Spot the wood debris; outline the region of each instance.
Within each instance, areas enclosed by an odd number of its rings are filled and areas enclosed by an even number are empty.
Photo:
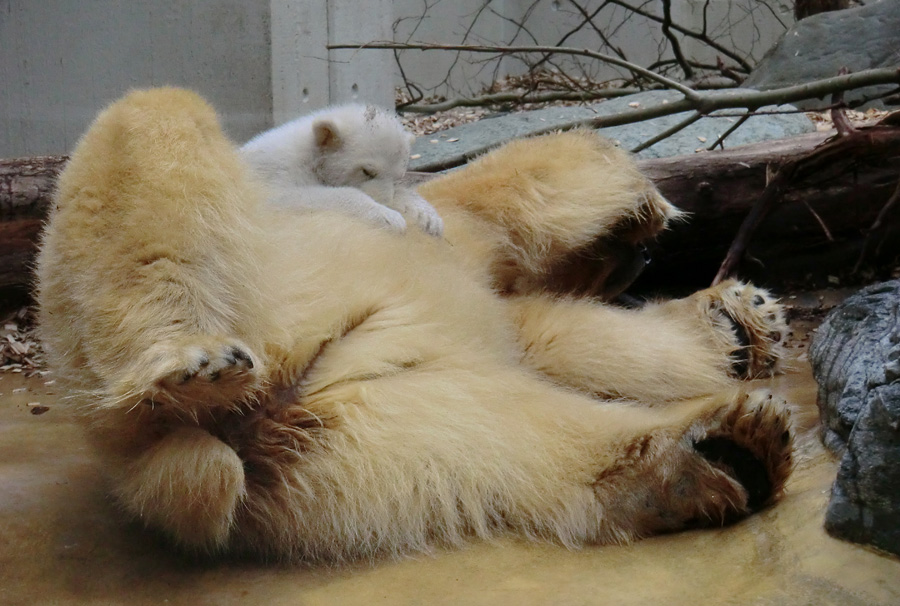
[[[42,376],[48,374],[45,368],[44,353],[35,335],[34,318],[33,310],[28,307],[23,307],[3,319],[0,329],[0,372],[23,373],[27,376]]]

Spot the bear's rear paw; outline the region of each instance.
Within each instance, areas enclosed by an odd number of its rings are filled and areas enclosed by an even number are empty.
[[[785,355],[784,338],[788,332],[782,305],[768,291],[734,280],[730,280],[696,294],[706,299],[709,317],[714,329],[720,334],[725,335],[734,346],[731,352],[733,374],[740,379],[767,378],[780,371],[780,365]]]
[[[212,336],[194,336],[168,342],[158,343],[149,349],[130,381],[130,390],[138,392],[143,399],[154,405],[173,405],[177,408],[197,411],[200,407],[237,406],[250,400],[259,382],[259,361],[245,344],[235,339]]]
[[[792,436],[789,424],[789,410],[783,401],[774,399],[768,392],[760,390],[738,396],[735,402],[721,410],[714,420],[693,438],[693,447],[714,471],[713,475],[723,474],[739,485],[745,495],[741,507],[719,510],[717,516],[711,516],[714,522],[726,522],[746,513],[755,512],[774,502],[781,494],[792,467]]]

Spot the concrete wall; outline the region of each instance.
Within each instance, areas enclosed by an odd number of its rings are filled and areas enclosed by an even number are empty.
[[[132,87],[172,84],[193,87],[216,104],[229,134],[239,142],[268,127],[327,104],[357,99],[389,106],[401,81],[392,51],[328,51],[327,44],[382,40],[503,44],[555,44],[582,19],[567,0],[343,0],[0,0],[0,157],[63,153],[71,149],[96,112]],[[451,96],[476,94],[497,77],[522,71],[525,65],[517,58],[486,62],[483,54],[460,61],[455,53],[404,51],[401,56],[405,74],[429,93]],[[711,30],[726,22],[741,24],[731,35],[741,48],[752,48],[757,59],[783,31],[783,26],[755,0],[709,0],[707,15]],[[609,5],[597,16],[597,24],[617,28],[610,41],[636,62],[647,65],[656,59],[661,39],[658,26],[640,17],[625,20],[625,10]],[[707,0],[675,0],[675,19],[700,25]],[[588,75],[598,79],[614,77],[620,72],[596,62],[578,60]],[[564,43],[569,46],[597,48],[596,36],[588,26]],[[685,51],[711,61],[715,58],[688,40]],[[660,1],[633,2],[654,11],[659,9]],[[780,18],[790,21],[788,1],[784,0]],[[585,7],[599,6],[599,0],[582,0]],[[571,67],[575,60],[560,59],[562,66]]]
[[[268,1],[220,0],[155,0],[146,2],[125,0],[0,0],[0,157],[63,153],[70,150],[99,109],[131,88],[163,84],[183,85],[197,89],[216,105],[231,136],[241,140],[271,125],[272,113],[269,10]]]
[[[272,28],[272,87],[274,122],[280,124],[299,115],[332,103],[362,100],[388,107],[393,107],[395,94],[394,59],[388,51],[328,50],[328,44],[363,43],[375,40],[390,40],[393,15],[393,0],[271,0]]]

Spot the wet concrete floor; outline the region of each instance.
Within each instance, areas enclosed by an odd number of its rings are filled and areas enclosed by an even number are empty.
[[[802,428],[800,460],[784,499],[774,507],[731,527],[658,537],[625,546],[587,548],[577,551],[507,539],[488,544],[478,542],[463,550],[339,568],[274,566],[256,563],[193,563],[172,553],[161,541],[122,519],[106,496],[97,464],[66,409],[60,405],[51,376],[28,378],[8,373],[0,375],[0,605],[51,604],[173,604],[210,605],[423,604],[684,605],[688,604],[894,606],[900,603],[900,560],[831,538],[822,530],[822,519],[836,465],[815,440],[815,387],[802,354],[793,372],[767,384],[795,403]]]

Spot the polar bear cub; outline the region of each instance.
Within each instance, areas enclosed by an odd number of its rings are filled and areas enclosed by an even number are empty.
[[[257,135],[241,148],[241,153],[270,189],[270,203],[280,207],[337,210],[398,232],[405,231],[407,218],[413,221],[425,232],[440,237],[443,232],[443,221],[435,209],[413,190],[399,184],[408,167],[410,145],[415,136],[405,130],[396,115],[375,106],[351,103],[323,109]]]

